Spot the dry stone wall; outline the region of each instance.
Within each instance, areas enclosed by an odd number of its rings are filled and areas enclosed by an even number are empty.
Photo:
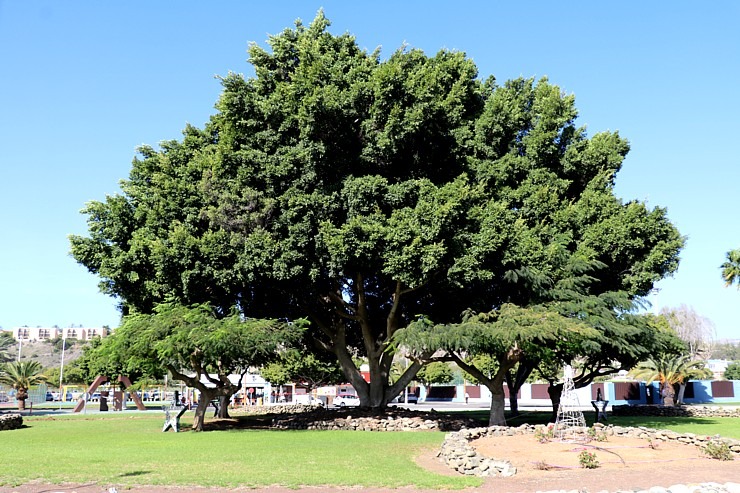
[[[290,408],[287,413],[282,413],[272,421],[272,427],[280,429],[323,430],[387,431],[450,431],[479,426],[475,420],[462,418],[455,418],[448,416],[431,413],[407,410],[399,408],[387,409],[379,416],[370,411],[362,410],[358,408],[348,409],[332,409],[326,410],[319,407],[310,407],[308,412],[300,412]],[[274,406],[269,406],[268,412],[275,413]]]
[[[683,417],[740,417],[740,407],[704,406],[672,406],[638,405],[620,405],[611,407],[613,416],[667,416],[674,417],[678,416]]]

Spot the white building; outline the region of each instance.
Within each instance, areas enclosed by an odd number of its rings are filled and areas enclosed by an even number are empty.
[[[57,337],[82,340],[86,341],[96,337],[104,337],[108,335],[110,329],[104,328],[91,328],[71,326],[71,327],[60,328],[56,326],[52,327],[32,327],[24,326],[22,327],[16,327],[12,329],[13,336],[15,340],[28,341],[43,341],[57,338]]]
[[[723,378],[724,371],[726,370],[731,361],[727,360],[710,359],[706,361],[706,366],[712,371],[714,380],[719,380]]]

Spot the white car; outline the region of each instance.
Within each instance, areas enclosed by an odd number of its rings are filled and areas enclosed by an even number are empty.
[[[298,395],[293,395],[293,402],[296,404],[312,405],[317,406],[322,406],[324,405],[323,401],[311,395],[305,394]]]
[[[360,399],[356,395],[352,394],[339,394],[332,401],[334,406],[342,407],[353,406],[360,406]]]

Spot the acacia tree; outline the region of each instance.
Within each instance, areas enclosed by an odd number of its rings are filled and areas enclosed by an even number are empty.
[[[403,48],[386,59],[360,49],[352,35],[332,36],[322,13],[307,27],[300,23],[269,39],[270,51],[252,44],[249,54],[256,76],[225,75],[216,113],[202,130],[188,125],[181,140],[141,148],[121,193],[87,205],[89,237],[72,236],[72,256],[101,278],[103,291],[119,298],[124,313],[150,313],[161,300],[171,299],[183,304],[207,302],[223,315],[236,305],[246,315],[264,318],[309,318],[315,346],[334,355],[365,406],[382,407],[406,387],[426,359],[420,358],[391,384],[389,376],[393,358],[391,339],[420,313],[441,324],[458,322],[464,309],[486,312],[508,301],[523,306],[540,302],[541,293],[563,276],[564,265],[572,255],[604,265],[593,282],[595,293],[622,289],[639,296],[675,269],[683,240],[660,208],[650,210],[640,202],[622,203],[612,192],[614,178],[630,146],[618,134],[608,132],[589,137],[577,126],[574,99],[546,80],[519,79],[499,85],[494,79],[479,80],[477,66],[461,52],[441,51],[434,56]],[[362,356],[369,364],[370,382],[364,380],[353,358]]]
[[[507,372],[524,359],[525,355],[534,359],[555,342],[580,347],[580,352],[587,351],[593,340],[599,336],[599,332],[572,318],[565,317],[546,307],[532,307],[524,308],[506,303],[498,310],[489,313],[468,314],[462,323],[449,325],[435,324],[426,319],[418,320],[396,335],[395,339],[397,344],[406,348],[413,355],[424,355],[429,348],[439,348],[445,353],[434,357],[438,360],[451,360],[488,388],[492,395],[492,400],[488,425],[505,425],[504,406],[504,383]],[[477,355],[492,355],[496,360],[495,370],[487,374],[472,363]]]
[[[185,307],[177,305],[165,304],[157,307],[153,314],[138,314],[125,317],[121,326],[98,346],[91,361],[109,361],[107,367],[98,367],[99,373],[110,378],[122,374],[126,375],[137,374],[158,379],[166,371],[174,378],[199,391],[200,395],[193,422],[194,431],[202,431],[206,409],[212,400],[220,399],[220,417],[227,417],[228,403],[232,395],[239,391],[243,377],[251,367],[258,367],[276,358],[279,351],[298,341],[302,335],[302,321],[293,324],[271,320],[245,319],[237,314],[218,319],[208,306]],[[228,378],[233,374],[240,375],[235,383]]]

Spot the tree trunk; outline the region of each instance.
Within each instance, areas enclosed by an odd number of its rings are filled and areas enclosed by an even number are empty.
[[[551,400],[552,408],[551,422],[556,423],[560,403],[563,387],[563,383],[554,385],[551,382],[547,390]]]
[[[491,392],[492,398],[491,407],[489,417],[489,426],[506,426],[505,409],[505,399],[504,386],[505,376],[508,370],[513,364],[506,365],[509,363],[503,359],[499,361],[499,368],[493,378],[488,381],[487,386]]]
[[[683,404],[683,401],[686,388],[687,384],[683,383],[682,383],[680,384],[679,385],[679,391],[676,400],[676,404],[679,405]]]
[[[518,399],[517,394],[518,390],[514,390],[509,385],[509,397],[510,413],[512,417],[516,417],[520,415],[518,408]]]
[[[211,401],[217,395],[216,389],[204,387],[197,389],[200,391],[200,395],[193,419],[193,426],[192,430],[198,432],[203,431],[206,411]]]
[[[18,409],[23,412],[26,408],[26,407],[25,403],[28,397],[28,393],[26,389],[24,388],[19,388],[16,393],[16,397],[18,405]]]
[[[219,408],[218,412],[217,417],[221,419],[229,419],[230,417],[229,413],[228,408],[230,401],[231,396],[227,395],[222,395],[218,397],[219,403]]]
[[[528,362],[519,362],[513,375],[508,371],[506,375],[506,384],[509,390],[509,394],[510,412],[512,416],[519,416],[518,405],[518,392],[531,374],[535,366]]]
[[[661,391],[661,395],[663,400],[663,405],[666,406],[671,407],[675,406],[675,393],[672,385],[666,382],[664,383]]]
[[[505,395],[503,391],[503,387],[501,386],[498,393],[494,393],[493,389],[489,389],[492,391],[492,399],[489,417],[489,426],[506,426],[505,409]]]

